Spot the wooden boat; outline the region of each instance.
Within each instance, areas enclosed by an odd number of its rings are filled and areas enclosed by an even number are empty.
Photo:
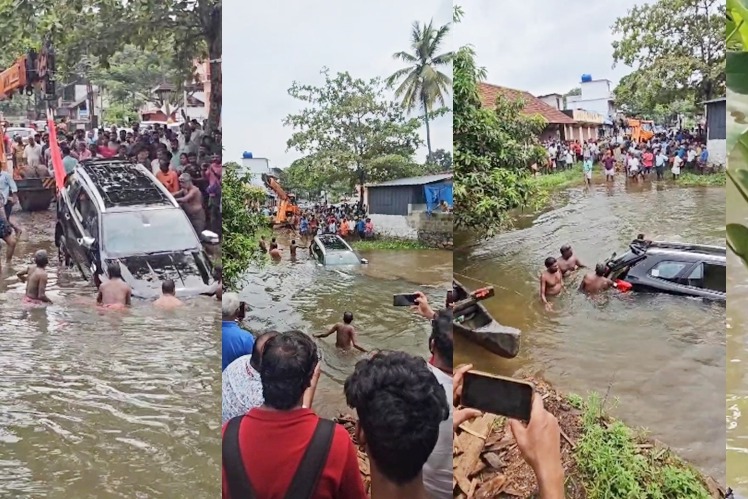
[[[37,211],[41,211],[49,209],[51,202],[54,198],[56,193],[55,181],[53,177],[39,178],[20,179],[15,181],[18,189],[17,196],[22,210],[30,212]]]
[[[473,296],[477,293],[471,294],[458,280],[453,280],[454,318],[453,328],[455,332],[495,354],[507,358],[515,358],[519,352],[521,332],[515,328],[504,326],[495,321],[488,311],[480,302],[481,296]]]

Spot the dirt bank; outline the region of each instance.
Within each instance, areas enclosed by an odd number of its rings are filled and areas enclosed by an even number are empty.
[[[673,454],[666,445],[648,438],[641,432],[633,430],[604,414],[605,401],[593,395],[587,401],[575,396],[562,396],[545,382],[533,379],[538,393],[543,397],[545,406],[559,421],[562,433],[562,460],[566,478],[566,499],[653,498],[673,499],[683,497],[709,499],[725,499],[725,491],[715,480],[702,474]],[[503,418],[487,414],[473,421],[463,424],[454,435],[454,469],[455,497],[467,499],[516,498],[530,499],[537,494],[537,483],[530,467],[525,463]],[[358,456],[361,472],[368,492],[370,485],[370,475],[368,459],[363,451],[359,450]],[[354,438],[355,418],[348,414],[337,418]]]

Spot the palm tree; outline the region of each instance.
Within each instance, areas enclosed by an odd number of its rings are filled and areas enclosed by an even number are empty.
[[[423,110],[429,159],[431,159],[432,152],[430,134],[429,114],[432,110],[435,103],[446,106],[446,97],[451,89],[452,81],[449,76],[439,71],[439,67],[447,66],[452,63],[453,53],[449,52],[437,55],[444,40],[450,29],[449,24],[434,29],[432,20],[427,24],[413,23],[411,35],[411,52],[401,51],[392,55],[395,59],[405,62],[408,66],[395,72],[386,80],[391,87],[399,83],[395,91],[395,95],[402,100],[402,105],[409,111],[419,108]]]

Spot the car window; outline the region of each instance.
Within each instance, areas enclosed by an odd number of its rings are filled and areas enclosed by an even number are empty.
[[[73,213],[76,218],[83,228],[85,235],[92,237],[97,238],[98,234],[98,220],[97,211],[87,191],[79,187],[77,195],[73,200]]]
[[[200,248],[200,244],[192,226],[183,210],[175,208],[121,212],[111,212],[104,214],[102,218],[103,224],[102,242],[104,250],[111,256],[126,256],[151,253],[192,250]]]
[[[703,287],[712,290],[722,292],[726,292],[726,266],[705,262],[703,265],[704,268]]]
[[[678,262],[672,261],[661,261],[654,266],[648,273],[653,277],[670,280],[672,280],[676,278],[678,274],[691,265],[691,263]]]
[[[703,279],[704,275],[703,268],[703,264],[699,263],[690,273],[686,280],[686,285],[702,288],[703,286]]]

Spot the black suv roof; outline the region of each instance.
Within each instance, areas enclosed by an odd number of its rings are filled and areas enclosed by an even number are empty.
[[[653,242],[643,249],[649,254],[654,255],[668,255],[677,256],[684,260],[709,260],[726,262],[726,248],[715,246],[681,243],[659,242]]]
[[[104,202],[106,208],[122,206],[145,205],[169,205],[173,204],[166,194],[140,166],[124,160],[99,159],[82,161],[79,167],[88,175]]]

